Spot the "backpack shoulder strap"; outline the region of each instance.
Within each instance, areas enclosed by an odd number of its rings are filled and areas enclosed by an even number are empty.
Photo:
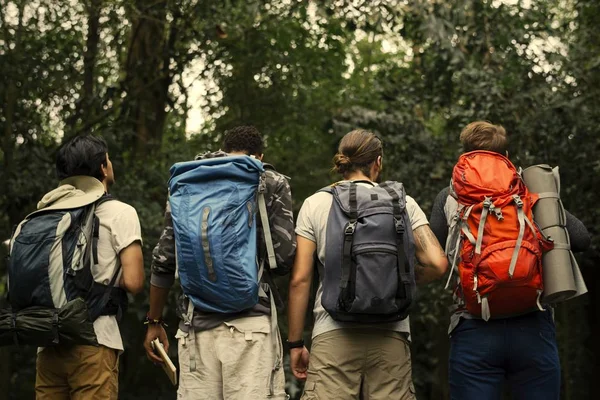
[[[333,186],[329,185],[327,186],[322,188],[318,190],[314,193],[325,192],[331,194],[333,194]]]
[[[412,229],[406,213],[406,195],[402,184],[397,182],[384,182],[378,186],[386,191],[392,199],[394,220],[396,235],[397,259],[397,263],[399,268],[398,281],[398,287],[404,287],[405,293],[410,293],[411,281],[411,266],[406,254],[404,243],[404,236],[407,229]],[[407,216],[406,220],[403,215]]]
[[[109,194],[105,194],[98,200],[94,203],[94,207],[93,212],[94,212],[92,229],[92,253],[94,265],[98,264],[98,253],[97,248],[98,250],[99,231],[100,223],[98,218],[95,213],[96,209],[102,204],[110,201],[117,200],[113,196]]]
[[[400,218],[406,207],[406,193],[404,190],[404,186],[399,182],[391,181],[387,181],[380,184],[379,187],[386,191],[392,199],[394,208],[394,217]]]
[[[348,185],[354,183],[354,184],[360,182],[371,183],[372,185],[372,182],[368,181],[364,181],[360,180],[362,181],[341,181],[335,182],[320,189],[314,193],[325,192],[333,195],[336,186],[345,184]]]
[[[95,203],[96,207],[97,207],[104,203],[108,201],[117,200],[115,197],[110,194],[105,194],[101,197]]]
[[[109,201],[117,200],[115,197],[109,194],[105,194],[98,200],[94,203],[93,216],[92,239],[92,254],[94,265],[98,264],[99,260],[98,257],[98,246],[100,222],[95,213],[99,206]],[[104,314],[105,309],[113,296],[116,282],[122,268],[121,264],[119,261],[113,275],[108,285],[104,285],[104,292],[97,311],[98,315],[96,317]],[[117,314],[117,319],[120,320],[122,311],[120,305]]]
[[[277,263],[272,238],[269,221],[267,213],[265,197],[266,189],[266,176],[263,172],[260,176],[257,196],[258,200],[258,205],[266,248],[267,250],[267,256],[269,264],[269,268],[273,269],[277,268]],[[262,271],[258,272],[262,275]],[[262,269],[262,263],[260,268]]]

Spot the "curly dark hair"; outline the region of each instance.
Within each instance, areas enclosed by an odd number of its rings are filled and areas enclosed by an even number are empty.
[[[69,140],[61,146],[57,153],[56,162],[56,171],[59,180],[78,175],[90,176],[102,181],[104,177],[101,167],[107,165],[107,157],[108,147],[106,142],[101,136],[84,135],[80,135]]]
[[[246,153],[249,155],[254,155],[259,156],[263,154],[264,144],[261,134],[254,126],[238,126],[226,131],[223,142],[223,150],[228,153],[237,151]]]

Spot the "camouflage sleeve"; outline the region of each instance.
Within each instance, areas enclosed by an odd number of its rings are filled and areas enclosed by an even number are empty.
[[[169,202],[167,201],[164,218],[164,228],[157,244],[153,250],[152,256],[151,273],[151,284],[156,287],[169,288],[173,285],[175,278],[176,263],[175,252],[175,244],[172,217]]]
[[[288,182],[285,176],[273,171],[267,170],[267,209],[275,254],[277,260],[278,268],[272,272],[278,275],[284,275],[289,273],[293,264],[296,247],[296,238],[294,232],[294,222],[293,218],[291,190]],[[260,254],[267,254],[263,244],[260,245],[263,249]],[[262,231],[259,237],[263,240]]]

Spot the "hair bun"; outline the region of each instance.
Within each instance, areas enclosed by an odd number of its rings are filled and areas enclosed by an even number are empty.
[[[343,174],[348,171],[350,166],[351,166],[352,162],[350,158],[344,154],[340,153],[337,153],[334,157],[333,161],[337,172]]]

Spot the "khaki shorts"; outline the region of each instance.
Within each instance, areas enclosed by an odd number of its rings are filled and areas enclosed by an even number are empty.
[[[391,331],[367,329],[337,329],[317,336],[313,341],[310,355],[307,380],[301,400],[349,400],[353,399],[376,400],[412,400],[416,399],[412,378],[411,359],[409,345],[405,334]]]
[[[65,346],[49,347],[38,353],[35,389],[37,400],[81,400],[96,399],[116,400],[118,396],[118,351],[104,346],[72,345],[74,346]]]
[[[241,318],[224,324],[210,330],[195,333],[195,353],[196,371],[190,372],[190,358],[191,344],[188,333],[177,331],[180,372],[178,399],[208,400],[255,400],[269,399],[286,400],[284,370],[282,365],[274,374],[273,340],[277,340],[281,351],[281,340],[279,334],[273,338],[271,334],[270,318],[266,316]],[[272,378],[273,380],[273,394],[269,395]]]

